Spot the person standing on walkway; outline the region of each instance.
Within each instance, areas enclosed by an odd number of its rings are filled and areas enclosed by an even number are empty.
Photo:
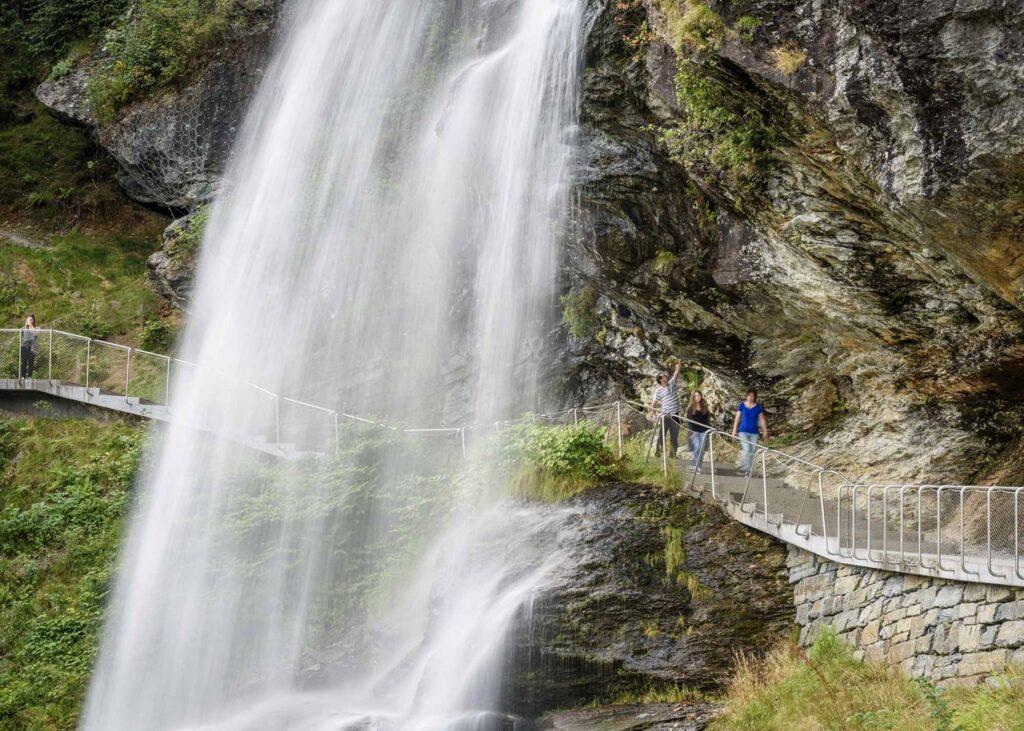
[[[38,329],[33,315],[29,315],[21,331],[20,366],[19,378],[31,378],[35,365],[35,360],[38,344]]]
[[[681,370],[682,362],[677,360],[675,370],[671,377],[665,372],[659,374],[656,379],[657,384],[652,405],[656,413],[660,412],[660,421],[658,425],[656,454],[660,454],[666,434],[669,438],[670,448],[669,456],[674,458],[678,449],[680,404],[676,388],[677,380]]]
[[[732,431],[733,436],[738,437],[741,443],[741,452],[738,467],[740,471],[748,474],[752,471],[755,452],[759,438],[768,439],[768,430],[763,407],[758,401],[757,389],[749,388],[746,393],[745,400],[739,403],[734,420]]]
[[[686,424],[689,434],[688,438],[691,454],[690,470],[698,473],[702,472],[703,453],[706,434],[710,427],[710,413],[702,392],[696,389],[691,395],[685,412]]]

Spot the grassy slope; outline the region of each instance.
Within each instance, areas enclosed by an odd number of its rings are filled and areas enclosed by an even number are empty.
[[[140,426],[126,423],[99,424],[83,420],[0,419],[0,729],[73,729],[95,651],[103,607],[144,432]]]
[[[912,731],[1007,731],[1024,729],[1024,671],[1015,668],[1006,675],[992,679],[992,687],[941,690],[927,682],[913,679],[883,666],[854,660],[851,648],[832,635],[824,634],[807,653],[791,644],[778,647],[762,661],[741,660],[726,699],[725,711],[711,726],[712,731],[773,731],[779,729],[898,729]]]
[[[142,326],[167,314],[163,304],[147,283],[145,259],[158,246],[159,234],[168,219],[130,203],[116,188],[111,163],[94,147],[83,130],[62,125],[35,103],[24,102],[22,122],[0,129],[0,178],[8,182],[0,196],[0,326],[19,326],[26,313],[35,313],[39,324],[137,344]],[[19,237],[35,243],[39,248],[17,244]]]

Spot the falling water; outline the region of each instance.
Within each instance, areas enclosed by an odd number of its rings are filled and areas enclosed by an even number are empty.
[[[392,434],[376,445],[370,481],[358,446],[379,436],[341,429],[336,447],[356,461],[267,464],[253,452],[186,425],[203,424],[244,440],[300,441],[331,433],[325,412],[273,398],[272,393],[410,426],[486,422],[538,404],[540,367],[551,323],[559,245],[567,213],[583,23],[583,0],[303,0],[287,7],[288,26],[249,113],[207,228],[183,355],[198,366],[174,372],[172,408],[180,418],[149,454],[82,726],[99,731],[201,729],[484,728],[500,706],[502,657],[509,629],[561,556],[552,517],[498,500],[486,467],[434,482],[416,465],[441,461],[442,446],[417,446]]]

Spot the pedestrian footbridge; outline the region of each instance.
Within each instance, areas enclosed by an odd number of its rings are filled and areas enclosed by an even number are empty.
[[[733,519],[797,547],[842,564],[964,581],[1024,587],[1024,528],[1021,511],[1023,487],[988,485],[877,484],[861,482],[795,455],[758,445],[751,471],[736,470],[740,442],[728,433],[710,429],[705,437],[699,472],[686,471],[686,461],[654,456],[651,444],[664,436],[664,424],[650,418],[648,407],[637,402],[622,400],[525,418],[551,424],[591,423],[602,429],[617,455],[657,461],[666,478],[694,496],[720,505]],[[195,375],[201,367],[188,361],[57,330],[36,330],[34,344],[27,347],[21,330],[0,330],[0,391],[37,393],[161,422],[178,421],[175,388],[187,388],[189,374]],[[453,427],[405,428],[282,395],[220,373],[228,399],[244,391],[265,405],[255,422],[242,427],[194,421],[187,424],[279,458],[330,457],[337,455],[342,423],[355,423],[403,434],[443,438],[461,457],[468,457],[467,445],[483,435],[501,431],[514,421]]]

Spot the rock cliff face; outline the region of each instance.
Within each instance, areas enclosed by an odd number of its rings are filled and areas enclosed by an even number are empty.
[[[566,401],[645,391],[654,370],[680,355],[726,417],[741,388],[750,382],[761,389],[774,425],[802,444],[801,454],[867,479],[950,481],[1024,478],[1020,427],[1024,414],[1019,383],[1024,371],[1024,95],[1024,7],[1001,0],[852,0],[588,0],[590,27],[582,105],[579,212],[566,256],[567,286],[582,295],[587,323],[571,338]],[[39,89],[38,96],[63,117],[95,126],[97,138],[122,165],[122,183],[138,200],[179,209],[211,197],[242,113],[265,62],[280,3],[268,1],[250,31],[223,50],[191,82],[129,106],[117,121],[96,127],[84,92],[90,61]],[[168,251],[152,263],[157,285],[181,306],[189,267],[168,267]]]
[[[63,120],[91,127],[98,141],[120,165],[118,180],[130,196],[143,203],[180,211],[212,199],[248,102],[262,75],[280,15],[282,0],[263,0],[253,3],[247,20],[187,81],[138,100],[119,111],[116,119],[100,121],[93,111],[87,85],[105,59],[102,47],[95,51],[63,77],[46,81],[35,91],[38,98]]]
[[[746,382],[761,386],[774,420],[809,442],[803,452],[854,474],[891,479],[977,480],[989,456],[1018,448],[1023,344],[1020,280],[1024,238],[1020,153],[1024,140],[1024,98],[1017,92],[1024,69],[1024,9],[994,0],[967,4],[941,0],[907,3],[864,0],[807,2],[640,0],[597,7],[584,91],[584,150],[579,171],[583,190],[579,229],[568,263],[576,285],[596,289],[600,326],[593,339],[575,343],[583,394],[638,380],[671,355],[680,354],[720,402],[731,402]]]
[[[507,706],[514,712],[532,718],[547,710],[573,707],[652,689],[684,687],[720,692],[730,676],[736,652],[759,654],[787,635],[793,620],[793,594],[788,582],[785,547],[770,538],[731,521],[715,506],[642,485],[614,484],[589,490],[570,502],[571,529],[564,533],[576,536],[569,553],[574,557],[538,599],[516,635],[510,656],[515,658]]]

